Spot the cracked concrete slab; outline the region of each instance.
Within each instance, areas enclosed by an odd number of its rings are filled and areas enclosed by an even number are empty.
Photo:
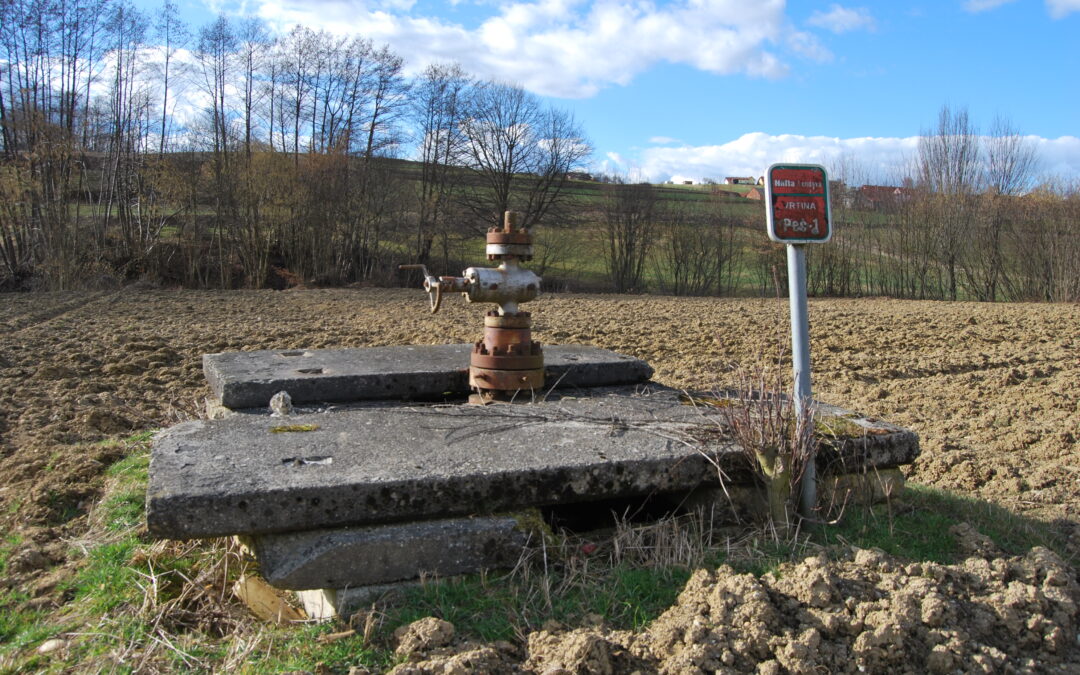
[[[282,534],[261,535],[252,539],[263,578],[278,588],[300,590],[323,588],[343,588],[386,583],[417,578],[425,574],[443,577],[513,565],[520,556],[529,535],[519,529],[516,519],[506,516],[479,516],[374,526],[332,529]]]
[[[719,466],[732,481],[750,479],[744,453],[721,430],[717,411],[682,404],[677,390],[651,385],[583,390],[572,395],[556,393],[536,403],[488,405],[384,405],[283,418],[249,416],[187,422],[159,434],[153,445],[147,501],[147,523],[153,534],[174,538],[273,533],[504,512],[535,505],[572,503],[690,489],[720,483]],[[918,453],[918,437],[905,430],[875,421],[874,432],[852,443],[837,443],[826,458],[847,466],[894,466],[910,462]]]
[[[208,354],[203,356],[204,372],[214,396],[221,405],[231,409],[266,407],[271,397],[279,391],[288,391],[294,403],[321,401],[348,401],[386,399],[422,400],[469,393],[467,372],[472,345],[465,344],[373,347],[350,349],[270,350]],[[653,369],[642,360],[588,345],[544,345],[546,389],[620,385],[648,382]]]

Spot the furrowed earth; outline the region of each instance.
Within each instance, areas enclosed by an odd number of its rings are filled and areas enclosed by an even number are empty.
[[[1054,528],[1067,561],[1042,547],[1010,557],[972,529],[953,532],[969,559],[954,565],[909,562],[874,551],[854,550],[845,558],[810,557],[758,578],[726,568],[697,570],[670,610],[636,633],[578,626],[536,631],[520,644],[477,645],[454,637],[452,627],[413,625],[413,633],[432,629],[439,639],[401,635],[406,660],[396,672],[712,672],[882,672],[1080,672],[1080,593],[1075,562],[1080,543],[1080,308],[1074,305],[946,303],[869,299],[810,300],[815,398],[916,430],[923,454],[908,471],[908,480],[983,499]],[[70,542],[88,531],[87,513],[101,496],[107,468],[124,456],[124,445],[103,443],[200,415],[207,390],[201,371],[201,355],[208,352],[471,342],[480,334],[482,308],[447,297],[439,314],[428,314],[425,294],[416,290],[357,289],[211,292],[128,288],[117,292],[0,294],[0,526],[23,542],[8,560],[3,586],[25,589],[30,602],[61,612],[66,599],[56,588],[79,555]],[[707,391],[730,384],[731,365],[773,361],[788,339],[787,304],[776,300],[549,294],[529,305],[540,342],[592,344],[648,360],[665,385]]]

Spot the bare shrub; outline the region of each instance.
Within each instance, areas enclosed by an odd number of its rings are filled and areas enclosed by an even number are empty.
[[[798,417],[795,403],[790,396],[780,393],[786,388],[779,361],[776,365],[759,364],[752,367],[739,367],[734,370],[735,390],[723,392],[719,409],[722,422],[740,445],[766,487],[770,521],[779,533],[789,532],[793,525],[792,496],[799,494],[794,488],[800,483],[807,462],[812,461],[814,446],[814,405],[807,401],[804,417]]]

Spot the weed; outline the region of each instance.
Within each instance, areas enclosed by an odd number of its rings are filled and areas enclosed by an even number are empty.
[[[12,554],[23,541],[23,537],[16,533],[7,533],[0,541],[0,574],[5,574],[8,561]]]
[[[318,425],[312,424],[294,424],[290,425],[280,425],[269,428],[271,433],[284,433],[307,432],[315,431],[319,428]]]

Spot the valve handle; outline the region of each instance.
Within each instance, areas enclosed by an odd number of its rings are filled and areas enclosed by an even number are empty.
[[[400,270],[420,270],[424,277],[424,290],[429,294],[430,308],[431,313],[437,313],[441,305],[442,297],[442,285],[439,279],[428,273],[425,265],[421,264],[403,264],[398,266]]]

